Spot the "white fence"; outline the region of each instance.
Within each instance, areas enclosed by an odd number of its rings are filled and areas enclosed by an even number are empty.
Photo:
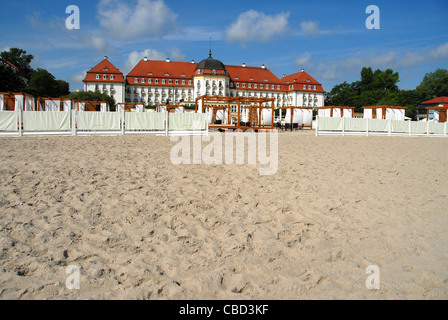
[[[127,112],[107,112],[79,111],[75,110],[67,111],[25,111],[18,110],[14,111],[0,111],[0,135],[20,136],[27,135],[89,135],[98,134],[102,135],[113,134],[148,134],[171,135],[208,135],[208,128],[207,114],[197,113],[165,113]]]
[[[316,117],[316,135],[365,135],[406,136],[432,136],[447,137],[447,123],[429,122],[404,121],[385,119],[348,118],[347,118]]]

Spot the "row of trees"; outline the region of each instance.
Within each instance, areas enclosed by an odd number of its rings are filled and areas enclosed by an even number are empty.
[[[390,69],[384,70],[378,69],[374,71],[369,67],[364,67],[361,71],[361,80],[350,83],[344,82],[333,87],[331,91],[326,93],[325,105],[355,106],[355,112],[362,112],[362,106],[388,105],[395,106],[407,106],[406,116],[413,118],[416,116],[416,108],[423,101],[431,99],[438,96],[448,96],[448,70],[444,69],[438,69],[431,73],[427,73],[419,85],[414,90],[400,90],[397,85],[399,81],[399,74]]]

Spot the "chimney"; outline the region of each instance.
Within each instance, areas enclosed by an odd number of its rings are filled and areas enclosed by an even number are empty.
[[[287,75],[285,74],[284,73],[282,77],[285,77]]]
[[[143,57],[145,58],[143,59],[145,62],[148,61],[147,57]]]
[[[196,62],[193,60],[191,60],[191,63],[194,64]]]
[[[263,63],[261,66],[262,69],[266,69],[265,65]]]
[[[106,56],[104,56],[104,59],[107,60],[109,58]]]
[[[244,63],[242,63],[242,67],[245,68],[246,66],[246,64]]]
[[[166,58],[166,62],[168,63],[172,62],[170,60],[170,58]]]
[[[305,71],[302,67],[301,72],[305,72]]]

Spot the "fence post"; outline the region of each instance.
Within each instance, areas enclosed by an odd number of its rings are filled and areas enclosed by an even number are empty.
[[[342,117],[342,136],[345,136],[345,119],[346,118]]]
[[[412,122],[410,119],[409,124],[409,136],[413,135],[412,134],[411,126]]]
[[[318,136],[319,124],[319,117],[320,116],[316,115],[316,125],[315,134],[316,138]]]
[[[19,136],[23,136],[22,124],[23,120],[22,113],[22,108],[18,108],[17,111],[18,120],[19,130]]]
[[[124,135],[125,131],[125,111],[123,107],[120,111],[119,109],[121,120],[121,134]]]
[[[392,120],[390,119],[386,120],[389,121],[389,127],[388,125],[389,130],[388,135],[391,136],[392,128]]]
[[[76,109],[72,109],[71,115],[71,119],[72,131],[71,135],[74,136],[76,135],[76,121],[77,111]]]
[[[165,135],[168,136],[169,134],[169,115],[168,108],[165,113]]]
[[[366,123],[367,121],[366,126],[366,136],[369,136],[369,118],[366,118]]]
[[[427,136],[429,136],[429,121],[427,121]]]

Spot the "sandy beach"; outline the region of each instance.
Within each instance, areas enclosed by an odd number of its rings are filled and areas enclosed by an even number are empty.
[[[420,137],[314,137],[314,131],[279,132],[279,167],[276,175],[259,175],[258,165],[175,165],[170,160],[170,150],[176,144],[167,137],[144,135],[71,137],[0,137],[0,299],[448,299],[448,139]],[[66,288],[66,269],[70,264],[80,268],[80,289]],[[379,289],[366,289],[366,267],[376,265],[380,272]]]

